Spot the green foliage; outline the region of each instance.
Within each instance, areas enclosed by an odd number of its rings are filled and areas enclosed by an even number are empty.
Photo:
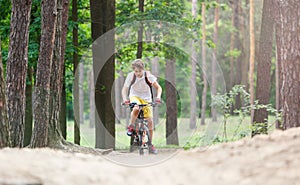
[[[235,48],[235,49],[227,51],[225,54],[226,57],[230,57],[237,58],[241,55],[241,51]]]
[[[244,86],[240,85],[236,85],[227,93],[222,95],[218,94],[215,96],[213,96],[212,106],[217,107],[219,107],[223,112],[224,124],[223,132],[224,140],[227,141],[232,140],[236,140],[237,133],[246,116],[250,115],[252,110],[266,109],[268,113],[275,114],[276,118],[276,120],[280,120],[281,119],[280,112],[279,112],[274,108],[270,104],[266,105],[259,104],[256,100],[252,106],[250,103],[250,95],[244,88]],[[232,116],[231,114],[231,110],[235,103],[236,97],[239,95],[244,103],[244,105],[239,109],[235,109],[233,112],[238,115],[239,115],[239,124],[234,133],[233,137],[230,139],[227,138],[227,122],[228,118]],[[272,127],[273,127],[273,124],[269,125],[267,120],[266,119],[264,123],[255,123],[251,128],[252,131],[256,133],[267,133],[268,130]],[[244,136],[245,134],[241,132],[239,136]]]
[[[5,66],[8,56],[9,41],[10,29],[10,25],[11,1],[0,1],[0,7],[6,7],[0,9],[0,35],[1,41],[2,59]]]

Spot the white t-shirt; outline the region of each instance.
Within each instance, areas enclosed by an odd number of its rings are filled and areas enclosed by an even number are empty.
[[[130,97],[136,96],[146,101],[151,102],[152,100],[152,98],[150,88],[145,79],[145,73],[142,74],[144,75],[140,78],[139,79],[136,75],[136,79],[135,81],[132,85],[130,89],[129,96]],[[124,85],[125,87],[129,87],[133,79],[134,73],[135,72],[130,72],[127,76]],[[151,84],[153,84],[155,81],[156,83],[157,78],[148,71],[147,72],[147,77]]]

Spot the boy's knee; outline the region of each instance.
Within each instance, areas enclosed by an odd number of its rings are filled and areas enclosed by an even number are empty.
[[[132,110],[135,112],[138,112],[139,111],[139,107],[138,106],[134,106]]]
[[[137,115],[139,111],[139,108],[138,107],[134,107],[132,110],[132,113],[135,115]]]

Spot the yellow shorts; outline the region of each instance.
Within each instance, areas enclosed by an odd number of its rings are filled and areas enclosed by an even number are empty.
[[[134,97],[130,97],[130,102],[133,103],[141,104],[145,104],[150,103],[136,96],[132,96]],[[144,114],[144,118],[152,118],[152,107],[150,106],[145,106],[147,107],[143,107]]]

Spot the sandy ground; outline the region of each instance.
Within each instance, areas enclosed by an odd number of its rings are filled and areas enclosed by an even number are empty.
[[[0,150],[0,185],[40,184],[51,185],[85,185],[112,184],[116,185],[121,184],[159,184],[163,185],[167,184],[176,185],[194,184],[209,185],[232,185],[236,184],[241,185],[254,185],[258,184],[277,185],[300,185],[300,128],[287,130],[286,132],[276,131],[269,136],[258,136],[252,139],[245,139],[237,142],[217,145],[210,147],[205,150],[197,149],[190,151],[183,151],[161,150],[159,155],[146,155],[141,157],[135,153],[131,154],[127,153],[115,152],[102,156],[66,153],[49,149],[9,149],[7,148]]]

